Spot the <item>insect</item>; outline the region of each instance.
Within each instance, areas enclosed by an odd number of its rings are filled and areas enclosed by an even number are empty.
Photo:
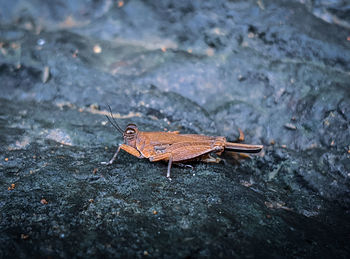
[[[259,153],[263,147],[262,145],[251,145],[238,143],[228,142],[225,137],[215,137],[203,135],[191,134],[181,134],[177,131],[169,132],[144,132],[139,130],[135,124],[128,124],[124,131],[121,129],[112,116],[114,123],[106,116],[111,124],[123,135],[124,143],[118,146],[117,150],[109,162],[102,162],[102,164],[109,165],[113,163],[121,149],[138,158],[148,158],[150,162],[163,161],[168,161],[167,173],[167,177],[170,178],[170,174],[172,163],[181,163],[196,160],[207,162],[211,162],[214,158],[210,156],[211,153],[215,153],[219,155],[226,150],[243,153]]]

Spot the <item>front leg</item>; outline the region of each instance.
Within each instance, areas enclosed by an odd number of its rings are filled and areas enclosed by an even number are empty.
[[[130,154],[139,158],[142,158],[142,156],[140,152],[136,149],[130,146],[124,144],[120,144],[118,147],[117,151],[115,153],[112,158],[109,162],[101,162],[101,164],[105,165],[109,165],[113,163],[117,156],[120,150],[121,149],[122,149]]]

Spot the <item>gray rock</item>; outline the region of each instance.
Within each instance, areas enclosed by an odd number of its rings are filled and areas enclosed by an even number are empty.
[[[29,1],[1,1],[0,22],[0,257],[142,257],[147,255],[157,257],[294,257],[349,257],[350,210],[350,138],[349,121],[350,99],[350,60],[348,8],[344,1],[163,1],[159,2],[135,1],[84,1]],[[166,163],[152,163],[121,152],[114,164],[107,167],[99,163],[111,158],[122,137],[108,122],[104,115],[108,114],[107,103],[111,106],[118,124],[123,128],[131,121],[144,131],[178,130],[182,132],[224,136],[233,141],[239,137],[239,129],[245,133],[245,143],[265,145],[262,154],[237,162],[231,154],[225,154],[219,164],[194,163],[192,168],[173,166],[171,182],[166,177]]]

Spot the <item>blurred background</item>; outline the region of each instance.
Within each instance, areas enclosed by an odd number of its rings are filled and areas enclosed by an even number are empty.
[[[173,1],[126,1],[0,0],[0,257],[72,257],[145,257],[265,257],[349,257],[350,181],[350,4],[344,0],[323,0]],[[132,121],[143,131],[179,130],[179,132],[223,136],[234,142],[244,133],[244,143],[265,145],[262,154],[237,162],[230,153],[218,164],[194,164],[192,169],[176,167],[172,170],[173,181],[166,179],[166,164],[141,160],[121,152],[116,163],[109,167],[102,166],[99,162],[109,160],[123,139],[104,117],[110,113],[105,105],[110,105],[115,118],[122,128]]]

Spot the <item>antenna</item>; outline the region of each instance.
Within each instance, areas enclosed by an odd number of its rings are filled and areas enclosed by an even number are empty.
[[[110,106],[107,104],[108,107],[111,115],[112,121],[106,114],[106,117],[113,127],[114,127],[123,135],[124,132],[117,123],[113,116],[113,114]]]

